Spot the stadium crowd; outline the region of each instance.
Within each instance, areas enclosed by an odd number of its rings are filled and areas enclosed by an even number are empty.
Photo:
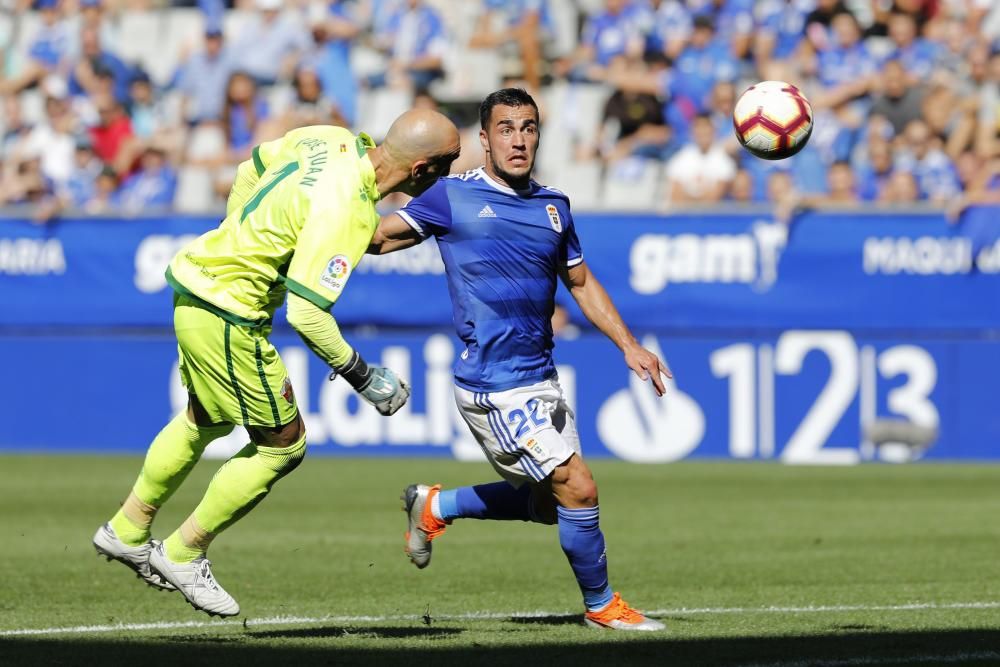
[[[67,210],[119,215],[170,209],[194,212],[221,208],[239,162],[249,158],[252,146],[302,124],[333,123],[379,134],[397,112],[414,105],[440,108],[464,127],[462,156],[453,169],[467,169],[482,162],[475,108],[484,93],[505,84],[523,85],[535,94],[543,110],[543,138],[538,177],[570,192],[578,207],[650,209],[727,202],[770,202],[786,212],[797,206],[911,205],[926,202],[955,212],[974,202],[1000,202],[1000,2],[981,0],[366,0],[247,0],[165,4],[151,0],[11,0],[0,18],[2,122],[0,205],[28,204],[41,221]],[[737,96],[748,84],[767,78],[798,84],[813,104],[816,124],[807,149],[790,160],[766,163],[738,149],[729,116]]]

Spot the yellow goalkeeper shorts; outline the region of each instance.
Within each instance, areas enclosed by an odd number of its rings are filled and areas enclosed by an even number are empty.
[[[298,412],[291,383],[284,364],[275,348],[267,338],[271,327],[247,327],[227,321],[194,298],[178,294],[174,297],[174,327],[178,342],[179,370],[184,387],[197,397],[213,422],[224,422],[261,427],[279,427],[294,420]]]

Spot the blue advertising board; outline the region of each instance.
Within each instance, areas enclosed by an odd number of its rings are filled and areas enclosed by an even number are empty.
[[[556,342],[560,381],[575,412],[586,456],[613,456],[634,462],[666,462],[689,458],[774,459],[790,463],[849,464],[869,460],[1000,458],[1000,411],[996,407],[996,378],[1000,376],[1000,345],[996,342],[871,338],[840,330],[788,330],[776,336],[700,339],[641,333],[643,343],[663,356],[676,376],[662,400],[626,369],[618,349],[596,333]],[[169,335],[71,338],[33,335],[4,337],[6,382],[0,384],[0,404],[14,413],[0,432],[0,451],[54,450],[142,452],[159,429],[186,401],[176,370],[176,344]],[[291,333],[273,336],[289,371],[315,453],[391,456],[430,455],[478,458],[478,449],[454,407],[450,366],[460,349],[449,332],[350,336],[367,359],[390,366],[411,382],[414,394],[407,407],[389,419],[359,401],[344,380],[328,381],[328,370]],[[866,442],[863,426],[879,419],[905,419],[939,433],[926,451]],[[214,446],[234,451],[245,443],[245,434],[238,428],[227,442]]]
[[[1000,368],[1000,210],[971,210],[959,225],[949,225],[942,216],[805,214],[789,228],[756,215],[618,216],[579,215],[577,221],[585,256],[638,336],[667,360],[677,377],[662,401],[627,371],[616,348],[574,315],[583,333],[556,343],[561,382],[575,407],[585,454],[661,463],[688,458],[774,459],[790,463],[847,464],[870,460],[1000,459],[1000,410],[994,405]],[[140,452],[185,398],[178,379],[165,265],[186,240],[218,223],[205,217],[134,220],[66,220],[48,228],[17,220],[0,220],[0,340],[6,353],[0,395],[6,426],[0,432],[0,451],[55,450]],[[434,455],[473,459],[482,456],[454,409],[450,368],[459,349],[451,331],[451,308],[436,247],[431,242],[396,255],[362,261],[334,312],[359,351],[411,378],[415,394],[405,410],[388,420],[361,404],[343,381],[327,382],[324,368],[278,318],[274,340],[288,366],[316,453],[359,455]],[[927,448],[871,441],[869,427],[881,420],[904,420],[935,435]],[[239,431],[211,449],[221,456],[246,442]]]

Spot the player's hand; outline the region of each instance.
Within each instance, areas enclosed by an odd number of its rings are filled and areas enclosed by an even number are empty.
[[[380,414],[387,416],[392,415],[405,404],[410,395],[410,389],[407,383],[398,377],[392,370],[382,367],[371,367],[371,377],[369,382],[358,391],[361,397],[376,408]]]
[[[651,379],[655,390],[658,396],[663,396],[665,392],[664,377],[672,380],[673,375],[661,359],[655,354],[637,344],[625,349],[625,360],[627,365],[643,380]]]

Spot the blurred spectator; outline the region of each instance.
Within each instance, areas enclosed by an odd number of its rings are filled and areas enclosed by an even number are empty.
[[[93,200],[96,190],[96,182],[102,170],[101,162],[94,153],[92,144],[86,135],[81,135],[76,139],[71,173],[62,187],[57,189],[63,207],[70,208],[83,209],[89,201]]]
[[[741,60],[750,54],[751,39],[755,25],[753,0],[700,0],[688,3],[695,18],[703,17],[709,18],[715,27],[715,40],[723,47],[729,50],[734,57]]]
[[[687,43],[691,28],[691,14],[682,0],[637,0],[631,5],[633,21],[644,41],[643,46],[645,54],[664,55],[671,60],[675,59]]]
[[[997,51],[993,53],[989,60],[986,79],[981,86],[979,93],[978,126],[975,141],[975,149],[979,156],[985,159],[1000,156],[1000,103],[1000,46]]]
[[[830,110],[822,110],[815,112],[814,130],[809,144],[820,153],[825,163],[830,164],[837,161],[849,160],[863,132],[863,116],[856,112],[854,105],[844,102]]]
[[[165,209],[170,207],[173,201],[177,183],[176,173],[167,163],[164,149],[154,144],[147,148],[141,156],[139,169],[123,181],[118,196],[118,202],[124,212],[133,214],[152,209]]]
[[[259,85],[272,85],[280,79],[289,79],[300,54],[305,53],[313,44],[300,16],[295,11],[282,11],[284,3],[280,0],[255,0],[256,13],[234,40],[235,49],[239,55],[239,67],[255,78]]]
[[[790,222],[796,207],[799,196],[794,186],[794,182],[790,173],[782,169],[776,169],[767,174],[766,187],[766,200],[773,205],[773,218],[778,222],[786,224]]]
[[[118,207],[118,196],[119,178],[113,168],[105,166],[97,177],[92,197],[84,206],[84,210],[90,214],[104,214],[113,212]]]
[[[256,82],[249,74],[240,71],[231,75],[226,87],[226,96],[222,113],[222,123],[227,143],[229,155],[228,161],[234,163],[247,159],[253,146],[260,142],[259,134],[263,122],[269,118],[269,109],[265,100],[258,95]]]
[[[853,15],[843,0],[817,0],[815,8],[806,17],[805,36],[808,44],[817,52],[827,49],[833,42],[831,27],[833,20],[838,14],[849,13]]]
[[[320,79],[315,70],[307,66],[300,66],[295,72],[292,83],[293,96],[282,120],[283,124],[287,129],[318,124],[330,124],[350,127],[350,123],[341,113],[338,107],[324,96]]]
[[[182,112],[185,119],[192,124],[220,119],[225,98],[227,83],[235,68],[233,59],[224,45],[222,31],[217,28],[209,28],[205,34],[204,50],[192,56],[180,66],[175,76],[176,87],[182,94]]]
[[[751,203],[755,201],[753,175],[745,169],[740,169],[735,174],[729,190],[727,200],[739,203]]]
[[[293,81],[301,100],[303,83],[300,79],[302,70],[312,68],[318,78],[318,84],[324,97],[331,101],[336,109],[336,115],[349,125],[354,123],[356,115],[357,82],[351,68],[351,45],[360,33],[362,26],[354,14],[350,3],[344,0],[334,0],[328,4],[326,15],[314,23],[313,32],[317,47],[312,56],[296,69]]]
[[[753,46],[753,54],[758,63],[766,63],[772,59],[781,60],[793,57],[798,51],[804,37],[806,18],[814,6],[813,0],[764,0],[756,3],[754,9],[758,29],[755,36]]]
[[[855,174],[850,164],[845,161],[833,162],[829,169],[827,182],[828,192],[815,202],[820,205],[834,205],[855,204],[858,200]]]
[[[571,57],[566,59],[559,64],[557,72],[573,81],[586,81],[595,82],[604,80],[610,67],[626,58],[633,59],[637,58],[643,53],[644,41],[636,23],[629,16],[627,0],[604,0],[603,10],[589,17],[583,29],[578,47]]]
[[[905,69],[910,83],[927,80],[934,69],[938,51],[938,45],[918,36],[916,20],[910,13],[896,12],[890,16],[888,26],[889,36],[894,46],[893,50],[885,57],[885,61],[893,60],[901,63]]]
[[[907,171],[897,170],[892,173],[879,197],[879,202],[885,204],[914,204],[918,202],[920,193],[917,183],[913,175]]]
[[[52,182],[43,175],[41,165],[41,159],[38,155],[28,157],[17,162],[15,167],[6,174],[4,179],[0,186],[0,205],[15,204],[26,204],[41,205],[51,198],[53,187]],[[49,217],[47,212],[41,215],[35,215],[35,220],[43,220]]]
[[[937,145],[939,143],[932,134],[928,125],[923,120],[914,120],[907,125],[904,132],[901,149],[896,162],[898,169],[912,174],[917,183],[920,198],[930,200],[937,204],[943,204],[958,194],[959,186],[955,169],[951,161]]]
[[[72,54],[72,34],[68,23],[64,18],[60,0],[37,0],[35,6],[39,11],[40,25],[31,40],[20,72],[9,78],[0,78],[0,95],[16,93],[37,83],[50,73],[65,73],[69,66],[69,58]],[[0,70],[0,77],[4,72]]]
[[[939,4],[938,0],[892,0],[888,2],[878,0],[870,2],[873,14],[872,23],[867,32],[868,36],[884,36],[891,34],[892,17],[897,14],[904,14],[913,19],[915,27],[920,31],[936,13]]]
[[[63,82],[60,90],[55,86],[50,87],[53,93],[45,98],[45,119],[32,129],[21,146],[25,156],[31,158],[39,158],[41,172],[48,181],[55,184],[62,184],[69,178],[72,168],[75,141],[73,135],[76,128],[76,121],[70,111],[70,107]]]
[[[928,125],[932,133],[940,142],[949,157],[955,158],[971,145],[975,129],[975,117],[970,108],[962,105],[960,100],[949,87],[935,86],[925,97],[922,104],[922,118]]]
[[[541,83],[542,44],[554,40],[555,28],[548,10],[547,0],[483,0],[483,12],[479,17],[469,44],[470,48],[481,48],[494,49],[509,44],[516,45],[524,79],[530,90],[539,90]]]
[[[855,174],[850,164],[845,161],[837,161],[831,165],[826,174],[825,191],[820,193],[802,193],[794,187],[788,188],[776,174],[769,186],[773,190],[768,194],[775,203],[775,218],[782,222],[788,222],[796,212],[817,208],[825,208],[832,207],[839,208],[855,206],[859,201]]]
[[[982,188],[984,184],[985,166],[985,161],[973,152],[969,151],[959,155],[955,162],[955,169],[958,180],[962,190],[968,193]]]
[[[948,78],[947,82],[956,87],[956,92],[965,87],[965,80],[969,78],[971,68],[970,59],[973,49],[976,45],[977,34],[968,32],[963,21],[956,16],[945,21],[940,21],[935,40],[940,44],[935,62],[935,79],[943,72]]]
[[[994,40],[1000,39],[1000,5],[994,0],[969,0],[970,9],[966,18],[968,29],[973,33],[980,32],[985,39]]]
[[[794,192],[794,183],[790,173],[784,170],[776,169],[769,174],[766,189],[768,202],[778,203]]]
[[[121,174],[127,173],[135,156],[131,121],[124,111],[121,103],[110,94],[103,94],[94,99],[99,119],[98,123],[89,130],[95,153],[100,159]]]
[[[710,99],[710,104],[708,112],[711,116],[713,124],[716,129],[716,136],[718,141],[722,142],[730,154],[735,154],[739,146],[732,125],[732,114],[736,100],[736,90],[734,84],[728,81],[720,81],[713,87]]]
[[[905,69],[899,60],[890,60],[883,65],[883,69],[878,79],[879,92],[873,96],[871,112],[886,117],[895,134],[899,134],[911,122],[922,117],[922,105],[925,94],[924,86],[912,85],[908,82]]]
[[[386,71],[368,78],[367,83],[372,87],[392,86],[397,87],[410,87],[418,93],[425,92],[433,81],[443,76],[443,57],[447,46],[443,21],[437,11],[427,5],[423,0],[407,0],[393,14],[386,23],[385,32],[380,38],[380,46],[388,53],[390,60]]]
[[[167,131],[171,124],[168,114],[158,98],[148,75],[142,70],[137,70],[131,80],[129,86],[129,106],[128,110],[131,121],[133,131],[136,137],[146,140],[150,139],[157,133]]]
[[[0,141],[0,156],[7,156],[18,150],[18,146],[29,134],[32,128],[31,124],[26,122],[24,118],[20,98],[16,96],[7,96],[2,98],[4,112],[3,133],[2,141]]]
[[[672,203],[683,203],[687,202],[710,203],[718,202],[723,199],[736,172],[736,166],[733,160],[720,145],[715,142],[716,134],[710,116],[706,114],[698,114],[692,125],[692,142],[680,149],[668,162],[666,168],[668,201]]]
[[[958,169],[964,189],[964,193],[949,206],[948,215],[951,220],[956,221],[966,207],[977,205],[1000,205],[1000,160],[993,160],[985,162],[978,156],[970,152],[962,155],[959,159]],[[995,238],[995,230],[984,230],[991,243]]]
[[[80,32],[86,29],[97,30],[99,37],[99,43],[106,45],[119,44],[119,35],[112,21],[107,17],[102,0],[79,0]],[[80,45],[74,45],[73,53],[79,53]]]
[[[853,15],[845,12],[833,16],[831,27],[833,38],[826,48],[819,51],[817,57],[817,75],[822,86],[828,89],[823,96],[815,99],[817,106],[835,106],[841,102],[850,100],[867,93],[871,78],[877,69],[875,59],[861,39],[862,35],[860,26]]]
[[[859,195],[862,200],[869,201],[876,201],[882,199],[882,193],[886,188],[893,170],[893,157],[891,144],[886,140],[879,138],[868,143],[868,160],[857,168],[857,182],[859,186]]]
[[[602,116],[602,126],[615,136],[609,138],[609,145],[604,148],[603,157],[610,162],[634,155],[646,157],[659,158],[662,154],[670,137],[670,131],[663,119],[663,102],[655,96],[643,93],[628,92],[619,90],[614,93],[605,104]]]
[[[676,61],[670,77],[666,80],[670,97],[668,104],[668,121],[679,133],[684,134],[694,114],[708,110],[712,89],[719,81],[735,81],[738,73],[738,65],[727,47],[714,40],[715,31],[712,19],[706,16],[697,16],[694,21],[691,39]]]
[[[80,33],[81,52],[79,61],[74,67],[69,81],[70,91],[74,96],[89,95],[105,92],[100,82],[101,77],[109,77],[112,82],[112,92],[118,100],[124,102],[128,97],[128,87],[132,74],[131,69],[114,54],[104,49],[100,40],[99,29],[85,26]]]

